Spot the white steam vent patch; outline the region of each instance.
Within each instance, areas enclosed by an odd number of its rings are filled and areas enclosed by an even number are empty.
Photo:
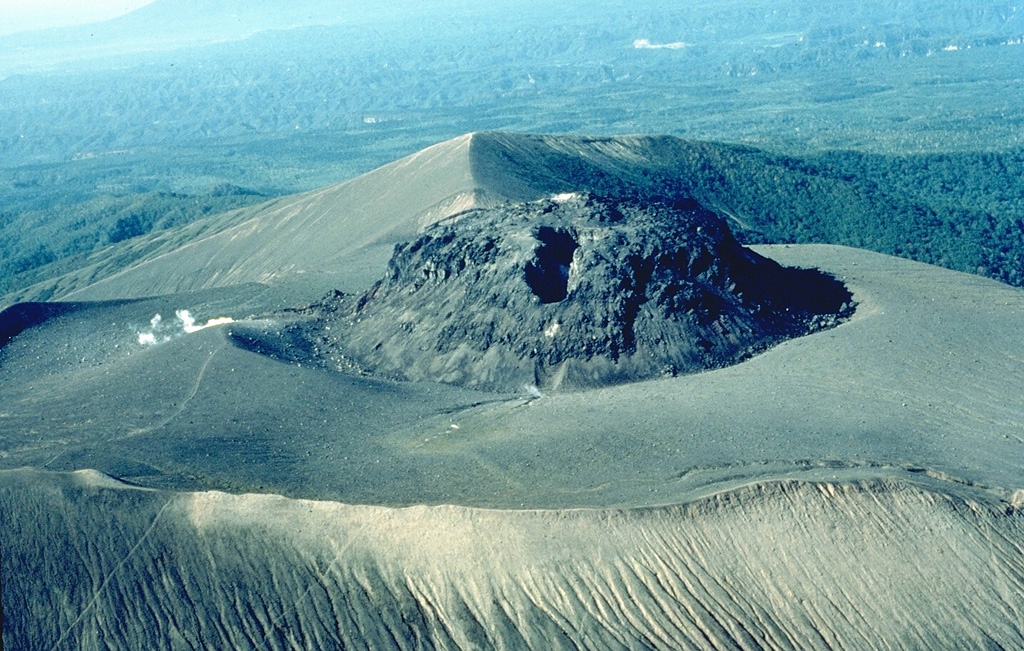
[[[660,43],[653,43],[647,39],[636,39],[633,44],[634,49],[667,49],[676,50],[690,47],[691,44],[684,42]]]
[[[174,319],[166,322],[160,314],[156,314],[150,321],[149,329],[138,333],[138,344],[148,346],[164,343],[184,334],[190,334],[211,327],[235,322],[232,317],[221,317],[210,319],[204,324],[198,324],[189,310],[176,310]]]

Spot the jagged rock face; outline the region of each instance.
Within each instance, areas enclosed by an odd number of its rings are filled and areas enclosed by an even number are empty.
[[[411,380],[429,380],[503,391],[520,391],[524,386],[582,388],[703,370],[736,363],[780,341],[834,324],[852,308],[851,296],[841,283],[814,270],[787,269],[739,245],[721,219],[691,202],[670,204],[610,201],[589,195],[567,195],[546,200],[468,212],[429,228],[417,241],[396,246],[385,277],[361,296],[336,296],[317,308],[322,316],[312,342],[323,357],[379,375]]]

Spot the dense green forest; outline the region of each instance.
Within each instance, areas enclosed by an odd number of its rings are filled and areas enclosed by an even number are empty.
[[[882,210],[888,203],[891,212],[860,215],[837,227],[842,220],[835,218],[821,225],[820,237],[991,277],[1016,286],[1024,286],[1024,149],[1000,154],[980,153],[902,157],[869,155],[847,152],[825,155],[811,162],[831,178],[860,178],[864,193],[882,198]]]
[[[39,269],[60,261],[65,263],[50,270],[66,267],[69,261],[82,254],[147,233],[192,222],[203,217],[265,200],[264,196],[232,186],[219,186],[202,195],[192,195],[154,192],[119,196],[104,195],[71,205],[57,204],[44,209],[30,210],[16,214],[0,213],[0,294],[25,286],[39,278]]]
[[[801,157],[773,155],[749,148],[706,145],[671,174],[682,181],[681,190],[730,218],[739,235],[748,242],[829,243],[849,245],[987,276],[1018,286],[1024,286],[1024,152],[891,156],[844,151]]]

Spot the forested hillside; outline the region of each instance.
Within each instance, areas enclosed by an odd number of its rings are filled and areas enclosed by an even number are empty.
[[[76,256],[147,233],[188,223],[203,217],[264,200],[263,196],[231,186],[221,186],[201,195],[153,192],[118,196],[105,195],[70,205],[59,204],[16,214],[0,213],[0,294],[22,287],[58,269],[73,267]],[[59,263],[47,270],[39,269],[52,263]]]
[[[889,156],[848,152],[831,152],[803,158],[772,155],[746,148],[704,146],[704,156],[685,157],[678,173],[686,192],[731,218],[743,237],[750,242],[833,243],[858,247],[987,276],[1018,286],[1024,285],[1024,152]]]

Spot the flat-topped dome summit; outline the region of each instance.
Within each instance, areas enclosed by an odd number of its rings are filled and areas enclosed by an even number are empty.
[[[568,193],[541,200],[470,210],[430,227],[414,241],[396,246],[384,277],[361,295],[337,295],[310,309],[317,316],[304,331],[312,349],[330,363],[396,379],[434,381],[500,391],[516,391],[528,386],[575,389],[699,371],[737,363],[776,343],[833,325],[852,310],[851,295],[839,281],[817,271],[784,267],[739,245],[720,218],[691,201],[614,200],[583,193]]]

